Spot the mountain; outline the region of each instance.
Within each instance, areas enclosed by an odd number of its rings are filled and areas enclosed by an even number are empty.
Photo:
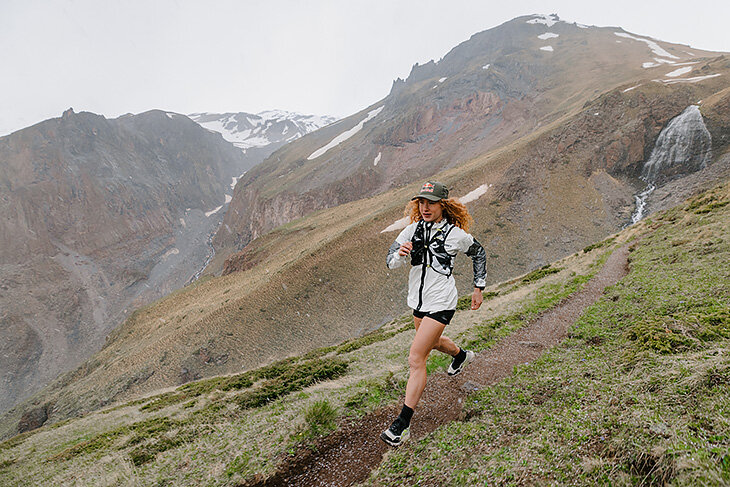
[[[214,244],[220,256],[242,249],[252,240],[275,227],[316,210],[342,204],[426,178],[494,150],[560,120],[574,115],[596,96],[624,83],[648,83],[657,78],[662,85],[689,83],[718,73],[706,72],[703,62],[720,55],[631,34],[620,28],[587,26],[561,21],[554,15],[534,15],[517,18],[475,35],[446,54],[440,61],[414,66],[406,80],[396,79],[388,96],[360,112],[288,144],[241,178]],[[631,154],[631,163],[637,164],[643,156],[643,148]],[[653,134],[650,130],[640,144],[651,145]],[[666,116],[647,123],[654,127]],[[219,258],[215,268],[219,270],[223,263]]]
[[[194,113],[187,116],[208,130],[222,134],[223,138],[242,150],[244,157],[244,172],[249,170],[263,161],[272,153],[284,145],[322,127],[326,126],[336,121],[335,117],[327,116],[306,115],[280,110],[273,110],[252,114],[244,112],[218,114],[214,113]]]
[[[245,152],[249,149],[275,145],[279,146],[297,139],[311,132],[335,122],[337,118],[328,116],[304,115],[292,112],[277,110],[273,110],[252,114],[244,112],[218,114],[214,113],[197,113],[189,114],[188,117],[205,128],[222,134],[225,139]]]
[[[0,329],[5,340],[0,345],[0,410],[6,410],[63,372],[72,369],[101,348],[108,333],[130,315],[132,310],[183,286],[203,266],[210,251],[207,241],[222,218],[221,210],[234,177],[240,175],[245,164],[242,153],[217,134],[210,133],[183,115],[154,111],[109,120],[101,116],[69,109],[59,118],[52,119],[0,138]]]
[[[721,53],[706,53],[629,34],[617,28],[582,27],[543,16],[528,16],[474,36],[437,63],[414,68],[408,80],[397,82],[388,98],[355,115],[304,136],[283,147],[241,179],[214,242],[218,251],[210,269],[225,269],[225,275],[196,282],[136,312],[111,334],[101,352],[4,416],[0,422],[0,436],[15,433],[22,419],[39,415],[52,422],[203,377],[236,373],[363,335],[406,313],[404,274],[384,268],[384,255],[397,232],[404,206],[430,175],[446,183],[476,219],[472,232],[488,251],[488,283],[507,281],[584,248],[629,225],[638,205],[635,198],[648,186],[641,178],[647,161],[662,161],[657,187],[642,203],[652,211],[727,179],[730,172],[728,137],[730,130],[730,61]],[[680,161],[660,155],[677,151],[655,149],[660,140],[683,140],[698,134],[697,152],[688,150]],[[471,278],[467,260],[460,259],[454,272],[460,290],[468,289]],[[706,130],[712,145],[702,142]]]

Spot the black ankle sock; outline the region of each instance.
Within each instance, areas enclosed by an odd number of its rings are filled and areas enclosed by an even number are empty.
[[[399,416],[409,425],[414,412],[414,410],[406,405],[404,404],[402,408],[401,412]]]
[[[466,351],[460,348],[460,350],[458,354],[454,356],[454,366],[457,366],[461,364],[466,358]]]

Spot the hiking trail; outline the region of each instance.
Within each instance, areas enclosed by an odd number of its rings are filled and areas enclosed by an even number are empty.
[[[533,361],[547,349],[558,344],[587,307],[598,301],[606,287],[613,285],[628,273],[628,243],[613,251],[600,271],[579,291],[568,297],[556,306],[543,312],[533,321],[479,354],[461,374],[451,378],[444,372],[431,374],[411,426],[411,439],[399,448],[407,448],[410,441],[418,440],[439,427],[459,418],[465,397],[475,389],[493,385],[511,374],[515,366]],[[372,412],[363,417],[345,420],[335,432],[317,442],[315,449],[301,448],[295,455],[286,459],[271,477],[249,479],[241,485],[247,487],[312,486],[349,486],[365,480],[373,469],[379,465],[386,451],[392,448],[379,439],[379,435],[399,413],[402,404],[398,403]]]

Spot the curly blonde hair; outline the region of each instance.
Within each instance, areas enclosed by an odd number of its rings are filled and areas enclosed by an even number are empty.
[[[438,200],[443,210],[443,215],[449,223],[453,224],[468,232],[473,220],[464,204],[453,198]],[[404,213],[406,217],[410,218],[410,223],[418,221],[422,219],[419,209],[418,199],[410,201],[406,206]]]

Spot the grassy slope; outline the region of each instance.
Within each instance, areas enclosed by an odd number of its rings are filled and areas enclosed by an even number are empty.
[[[194,382],[168,392],[123,404],[16,437],[0,445],[0,485],[72,485],[77,482],[86,485],[107,485],[139,483],[145,485],[231,485],[254,474],[270,474],[275,468],[279,457],[333,428],[338,414],[358,415],[401,397],[407,375],[407,349],[413,335],[410,315],[392,321],[376,332],[335,347],[327,347],[255,371]],[[477,349],[483,349],[577,289],[598,269],[607,254],[603,250],[571,255],[547,269],[488,288],[486,305],[477,312],[459,311],[449,328],[451,335]],[[429,363],[429,370],[441,368],[445,363],[440,354],[434,354]],[[312,386],[306,378],[311,378],[314,369],[321,380]]]
[[[517,369],[513,377],[470,397],[468,421],[453,423],[408,448],[393,453],[369,481],[369,485],[523,485],[527,484],[576,485],[653,485],[668,482],[674,485],[725,485],[730,480],[730,369],[727,354],[730,338],[730,184],[726,184],[680,207],[658,215],[641,224],[647,236],[635,244],[629,275],[606,293],[606,297],[586,311],[574,328],[570,338],[532,364]]]

